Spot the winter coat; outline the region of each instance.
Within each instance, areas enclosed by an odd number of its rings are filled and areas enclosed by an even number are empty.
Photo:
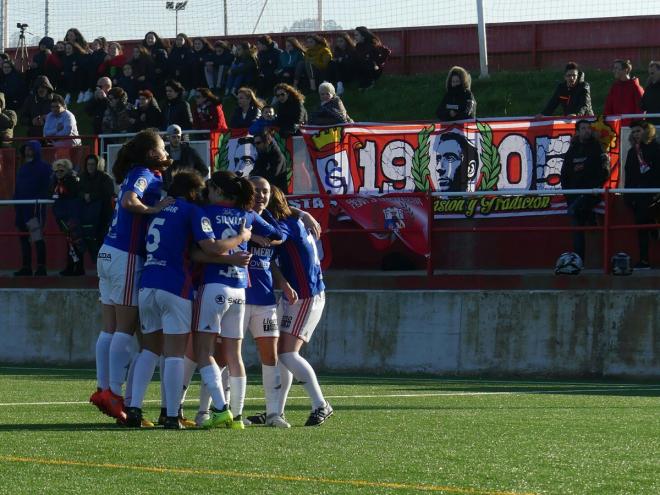
[[[193,49],[191,53],[191,63],[187,70],[190,72],[190,89],[201,87],[207,87],[205,72],[205,64],[211,54],[211,52],[205,45],[201,50],[197,51]]]
[[[561,106],[562,115],[569,115],[573,114],[578,116],[593,115],[593,111],[591,103],[590,84],[584,81],[585,76],[582,71],[578,71],[578,79],[574,86],[569,88],[565,81],[559,83],[550,99],[541,113],[544,115],[553,115],[557,106]]]
[[[252,123],[260,117],[261,113],[260,109],[252,105],[244,115],[240,107],[237,106],[234,110],[230,119],[229,126],[232,129],[248,129]]]
[[[128,61],[127,57],[122,53],[113,58],[109,60],[104,61],[99,68],[97,74],[99,77],[104,76],[110,77],[114,82],[121,73],[122,68]]]
[[[625,172],[625,179],[624,188],[628,189],[651,188],[660,188],[660,145],[654,140],[649,143],[642,143],[638,146],[633,146],[628,152],[624,168]],[[657,195],[651,194],[626,194],[624,198],[625,203],[631,207],[646,205]]]
[[[34,81],[31,92],[25,100],[23,107],[20,114],[20,123],[27,127],[27,135],[30,137],[41,137],[43,134],[43,123],[40,125],[33,124],[33,120],[37,117],[41,116],[45,120],[46,115],[50,112],[50,107],[52,99],[53,88],[50,82],[46,76],[38,76]],[[44,98],[39,97],[38,90],[42,85],[48,89],[48,95]]]
[[[135,121],[132,125],[132,132],[137,132],[149,128],[161,129],[163,126],[163,117],[162,112],[156,100],[152,98],[152,100],[146,108],[143,108],[139,106],[134,109],[131,114],[131,118],[135,119]],[[142,120],[141,116],[144,116],[144,120]]]
[[[79,195],[79,179],[73,170],[59,179],[54,176],[54,181],[51,187],[52,200],[54,198],[53,213],[60,224],[63,220],[65,222],[72,218],[79,218],[82,205]]]
[[[90,206],[97,204],[99,213],[98,218],[89,220],[92,222],[96,221],[99,230],[103,235],[112,219],[113,211],[113,206],[112,199],[115,193],[113,177],[102,171],[98,170],[92,176],[85,171],[80,175],[79,196],[87,210],[96,210]],[[85,200],[85,194],[89,194],[89,204]]]
[[[340,98],[336,95],[328,101],[323,103],[319,106],[318,110],[312,113],[309,120],[309,124],[314,125],[329,125],[347,123],[353,122],[346,110]]]
[[[660,81],[650,84],[646,87],[640,103],[640,106],[643,111],[647,113],[660,113]],[[660,116],[647,119],[656,126],[660,124]]]
[[[561,171],[561,183],[562,189],[585,189],[598,188],[602,187],[609,174],[609,159],[607,154],[603,150],[597,138],[591,137],[585,143],[576,138],[573,139],[565,155]],[[577,199],[577,195],[570,195],[566,197],[568,203],[570,204]]]
[[[138,96],[138,82],[134,76],[128,77],[123,75],[117,78],[116,87],[120,87],[127,93],[128,101],[132,104],[137,100]]]
[[[454,121],[475,118],[476,112],[476,101],[471,91],[461,86],[456,87],[451,87],[446,93],[436,111],[436,116],[442,121]],[[455,116],[450,115],[451,110],[456,112]]]
[[[267,179],[269,183],[276,186],[281,189],[284,193],[288,193],[288,188],[286,162],[283,154],[276,142],[272,141],[264,152],[258,152],[254,167],[250,176],[258,176]]]
[[[129,132],[132,126],[130,120],[133,109],[132,105],[126,103],[118,102],[114,108],[110,105],[108,105],[105,111],[102,122],[102,128],[103,132],[108,134]]]
[[[85,112],[92,117],[94,133],[97,134],[102,134],[102,124],[104,115],[108,105],[107,97],[101,98],[94,97],[86,103],[84,108]]]
[[[179,95],[175,100],[166,100],[163,110],[163,121],[162,130],[166,130],[169,125],[175,124],[180,126],[184,130],[188,130],[193,128],[193,119],[189,103],[183,99],[183,95]]]
[[[282,51],[275,46],[273,46],[263,51],[259,51],[257,55],[259,68],[259,73],[268,79],[273,79],[275,76],[275,70],[277,69],[279,62],[279,58]]]
[[[311,65],[320,70],[325,70],[329,63],[332,58],[332,52],[328,47],[318,44],[306,50],[305,56],[305,60],[311,64]]]
[[[196,107],[194,118],[194,125],[195,129],[202,129],[215,131],[225,133],[228,129],[228,128],[225,118],[222,104],[213,104],[211,101],[207,101]]]
[[[289,52],[285,50],[279,54],[279,60],[278,64],[277,73],[288,72],[292,76],[298,63],[304,60],[304,53],[297,49],[293,49],[293,50]]]
[[[181,47],[173,47],[167,59],[167,63],[168,73],[171,78],[178,81],[187,89],[191,89],[192,73],[192,69],[195,59],[192,49],[185,45]]]
[[[634,77],[625,81],[616,80],[612,85],[606,99],[603,114],[608,115],[635,114],[642,113],[640,105],[641,99],[644,92],[637,78]]]
[[[276,117],[274,123],[275,126],[279,128],[280,135],[284,138],[297,133],[300,125],[307,122],[307,112],[303,103],[298,101],[290,95],[285,102],[280,103],[279,100],[275,105]]]
[[[0,92],[4,93],[6,103],[5,107],[11,110],[19,111],[22,106],[27,94],[26,82],[22,74],[14,69],[9,74],[4,76],[0,82]]]
[[[0,92],[0,146],[10,146],[12,143],[13,133],[18,120],[17,115],[13,110],[5,109],[5,101],[4,94]]]
[[[24,146],[32,149],[34,156],[32,160],[23,164],[16,172],[15,187],[13,199],[17,200],[28,199],[48,199],[50,190],[52,171],[51,165],[41,159],[41,147],[40,142],[36,141],[28,141]],[[45,206],[35,207],[35,205],[16,205],[15,208],[16,215],[15,224],[20,229],[24,228],[27,221],[36,216],[43,218],[45,217]]]
[[[189,169],[195,170],[204,178],[208,177],[209,169],[204,162],[204,161],[194,148],[191,147],[189,143],[181,142],[180,145],[180,154],[179,158],[174,160],[173,164],[164,171],[163,176],[163,188],[166,189],[171,183],[173,174],[176,170]],[[166,145],[165,149],[172,159],[172,149],[170,145]]]

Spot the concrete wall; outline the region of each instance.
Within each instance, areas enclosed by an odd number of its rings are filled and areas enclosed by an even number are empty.
[[[450,375],[520,375],[660,377],[660,331],[657,327],[659,294],[654,291],[461,291],[328,291],[325,315],[305,353],[319,369],[403,372],[417,371]],[[92,362],[100,318],[96,292],[89,290],[26,290],[0,290],[0,363],[84,364]],[[257,364],[252,338],[247,337],[245,357],[248,364]]]

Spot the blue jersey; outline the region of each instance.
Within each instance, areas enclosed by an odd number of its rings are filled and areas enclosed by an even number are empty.
[[[312,297],[324,291],[325,288],[319,259],[315,241],[311,233],[306,230],[301,220],[293,217],[278,221],[280,226],[285,242],[276,248],[279,265],[283,275],[301,299]]]
[[[276,304],[276,299],[273,290],[273,280],[270,265],[275,249],[274,247],[263,247],[251,241],[248,244],[249,251],[252,255],[248,269],[250,285],[245,291],[246,303],[261,306],[272,305]],[[277,227],[277,223],[268,210],[264,210],[262,217],[272,225]]]
[[[246,228],[252,227],[252,233],[275,240],[280,240],[282,235],[279,229],[269,224],[254,212],[217,204],[204,207],[206,216],[210,219],[215,236],[219,239],[225,239],[237,236],[244,219]],[[218,283],[235,288],[248,288],[248,268],[231,265],[210,263],[205,265],[202,284]],[[243,242],[232,252],[247,251],[247,242]]]
[[[141,278],[141,287],[161,289],[187,299],[192,299],[193,293],[191,266],[189,255],[189,248],[192,241],[197,242],[202,240],[215,238],[210,220],[206,217],[200,208],[182,199],[177,199],[174,203],[153,216],[149,226],[146,238],[146,247],[147,255]]]
[[[161,199],[162,179],[160,174],[143,167],[132,168],[121,185],[115,208],[111,225],[104,241],[106,245],[128,252],[144,256],[146,228],[151,218],[147,215],[132,213],[121,206],[121,202],[124,195],[129,192],[134,192],[146,206],[153,206]]]

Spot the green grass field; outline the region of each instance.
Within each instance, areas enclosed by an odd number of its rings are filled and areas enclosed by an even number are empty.
[[[660,384],[582,382],[448,380],[424,378],[321,376],[321,384],[336,413],[322,427],[302,428],[310,407],[300,384],[293,387],[286,415],[294,428],[282,430],[253,426],[243,431],[223,430],[166,431],[159,429],[128,430],[119,427],[85,401],[95,385],[93,370],[37,369],[0,367],[0,494],[97,493],[163,494],[168,493],[292,494],[394,494],[431,492],[449,494],[660,494]],[[247,415],[263,409],[261,384],[251,380],[246,403]],[[157,417],[159,387],[153,382],[145,409],[147,416]],[[185,413],[194,418],[198,387],[195,378]]]

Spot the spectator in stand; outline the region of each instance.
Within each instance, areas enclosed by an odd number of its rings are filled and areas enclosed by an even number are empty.
[[[570,117],[583,116],[589,116],[593,115],[589,83],[585,82],[585,74],[579,70],[578,64],[574,62],[568,62],[565,68],[564,77],[564,81],[558,84],[553,95],[548,102],[545,107],[537,117],[554,115],[558,106],[561,107],[561,115]]]
[[[31,241],[35,245],[37,257],[37,265],[34,276],[46,276],[46,248],[42,230],[46,220],[46,210],[45,205],[15,205],[16,216],[15,221],[16,228],[21,232],[30,234],[19,237],[22,259],[22,267],[19,271],[14,272],[14,276],[32,276],[32,252]],[[20,148],[20,153],[24,160],[23,165],[17,170],[13,200],[41,199],[48,199],[52,172],[51,166],[41,159],[41,146],[37,140],[28,142]]]
[[[65,94],[64,102],[68,105],[71,103],[73,97],[78,97],[77,102],[80,103],[81,99],[79,96],[84,84],[86,75],[83,68],[82,63],[84,53],[81,47],[74,42],[65,42],[65,55],[63,59],[63,85],[61,89]]]
[[[54,179],[52,185],[53,213],[60,229],[65,235],[67,243],[67,261],[66,268],[60,272],[60,276],[84,276],[83,257],[83,243],[80,218],[82,210],[82,203],[79,196],[79,179],[73,169],[72,162],[68,159],[58,159],[53,164]]]
[[[17,114],[12,110],[5,108],[5,99],[4,94],[0,92],[0,147],[10,147],[13,143],[13,133],[18,120]]]
[[[122,133],[130,132],[132,126],[131,119],[133,108],[128,101],[128,97],[124,89],[118,87],[114,87],[108,92],[107,99],[107,105],[102,122],[102,127],[103,133],[109,134]]]
[[[139,92],[138,104],[131,116],[132,132],[138,132],[142,130],[150,128],[161,129],[163,126],[163,118],[161,110],[152,92],[148,90],[143,90]]]
[[[619,60],[614,61],[613,65],[614,81],[606,98],[603,114],[608,115],[637,114],[643,113],[640,106],[641,99],[644,91],[636,77],[631,77],[632,65],[629,60]]]
[[[309,86],[311,91],[317,91],[317,80],[324,81],[328,65],[332,58],[332,53],[326,39],[319,35],[309,35],[305,41],[306,46],[305,57],[305,71],[309,81]],[[297,81],[295,81],[294,86],[298,86]]]
[[[355,63],[356,56],[355,51],[355,41],[346,33],[340,33],[334,41],[332,50],[333,52],[333,57],[328,66],[328,80],[336,86],[337,93],[340,97],[344,92],[344,84],[353,80],[356,68]]]
[[[5,93],[6,108],[16,111],[20,110],[27,95],[27,88],[25,79],[22,73],[18,72],[11,60],[2,60],[2,77],[0,81],[0,92]]]
[[[651,61],[648,68],[649,78],[640,105],[641,109],[646,113],[655,114],[660,112],[660,61]],[[656,126],[660,123],[660,116],[647,119]]]
[[[147,80],[151,85],[146,88],[152,91],[157,98],[162,98],[164,95],[164,86],[163,81],[165,81],[168,67],[167,61],[168,57],[169,43],[166,39],[161,39],[155,32],[151,31],[145,35],[142,45],[149,53],[153,60],[153,74],[149,75]]]
[[[258,77],[257,86],[259,94],[264,98],[272,96],[273,88],[277,81],[275,72],[278,67],[280,57],[282,50],[278,48],[276,44],[269,35],[263,35],[257,39],[256,43],[258,63]]]
[[[45,37],[40,40],[38,47],[38,51],[34,54],[28,71],[26,75],[26,80],[29,88],[33,85],[36,78],[46,73],[46,62],[54,47],[55,43],[53,38]]]
[[[203,178],[207,178],[209,174],[209,169],[202,158],[197,152],[188,142],[183,141],[182,130],[178,125],[170,125],[167,130],[167,137],[169,142],[166,146],[165,149],[173,163],[163,172],[163,188],[167,190],[172,181],[173,174],[176,170],[187,169],[192,169],[198,172]]]
[[[291,84],[297,87],[299,81],[304,71],[305,49],[295,37],[287,37],[285,43],[285,50],[280,55],[278,67],[275,72],[280,82]]]
[[[263,132],[268,129],[272,128],[274,125],[274,121],[276,116],[275,111],[273,107],[268,105],[264,105],[261,110],[261,116],[252,123],[248,129],[248,134],[254,136]]]
[[[185,33],[179,33],[175,39],[174,45],[169,53],[167,61],[168,65],[168,74],[169,78],[180,82],[184,88],[191,88],[191,81],[193,60],[192,43]]]
[[[624,188],[628,189],[651,188],[660,188],[660,145],[656,140],[656,129],[649,121],[636,121],[631,124],[631,130],[630,139],[631,147],[627,155],[625,165],[625,183]],[[628,206],[632,208],[636,224],[651,224],[656,222],[650,210],[651,204],[657,201],[658,195],[650,194],[625,194],[624,200]],[[652,231],[646,230],[638,230],[639,262],[635,265],[635,269],[650,269],[649,248],[649,239]],[[653,232],[657,239],[657,231]]]
[[[190,88],[208,87],[205,72],[205,65],[213,53],[213,49],[209,43],[205,38],[195,38],[192,43],[192,61],[189,69],[191,74]]]
[[[88,43],[78,29],[74,28],[70,28],[66,33],[64,38],[65,44],[70,43],[74,45],[74,51],[78,52],[77,63],[77,76],[76,85],[81,89],[76,88],[76,92],[71,92],[72,96],[77,96],[77,103],[82,103],[89,100],[92,92],[90,90],[96,78],[96,74],[91,74],[90,65],[91,60],[90,56],[92,52]],[[67,105],[70,103],[67,100]]]
[[[464,68],[457,66],[453,66],[449,72],[445,84],[446,92],[436,111],[436,116],[442,121],[452,121],[470,119],[475,118],[476,112],[476,101],[471,90],[471,78],[468,72]]]
[[[85,106],[85,112],[92,117],[93,123],[93,129],[95,134],[102,134],[102,128],[103,118],[108,105],[107,96],[112,87],[112,81],[107,77],[102,77],[98,79],[93,97]]]
[[[383,45],[379,38],[364,26],[360,26],[356,28],[355,41],[356,39],[356,65],[359,84],[359,89],[363,90],[372,88],[377,80],[382,74],[384,65],[389,57],[391,50]]]
[[[147,89],[150,90],[153,86],[152,80],[153,82],[155,71],[155,64],[148,50],[143,46],[137,46],[133,48],[133,55],[130,61],[134,78],[137,84],[139,90]]]
[[[163,130],[171,125],[175,124],[179,126],[183,129],[188,130],[193,128],[193,120],[190,105],[184,98],[184,88],[181,83],[175,80],[168,80],[165,84],[166,103],[163,109]]]
[[[21,114],[20,120],[21,124],[27,127],[27,136],[32,137],[39,137],[43,136],[43,128],[46,117],[50,111],[50,107],[54,90],[50,82],[46,76],[42,75],[37,77],[34,81],[32,91],[25,100]]]
[[[70,28],[66,33],[64,39],[65,42],[76,43],[84,52],[88,52],[88,43],[80,31],[76,28]]]
[[[99,69],[99,74],[109,77],[112,81],[113,85],[116,85],[118,77],[120,76],[122,68],[127,62],[127,57],[123,54],[123,50],[120,44],[116,42],[110,42],[108,45],[108,54],[104,62]]]
[[[603,150],[599,141],[593,134],[590,121],[580,119],[576,124],[576,133],[572,140],[564,159],[561,171],[561,189],[584,189],[601,188],[609,175],[609,161],[608,156]],[[571,225],[578,226],[595,225],[595,217],[593,209],[601,200],[601,195],[585,194],[565,196],[568,207],[567,212],[571,219]],[[573,248],[583,261],[585,258],[585,231],[573,231]]]
[[[248,129],[252,123],[260,117],[264,104],[261,100],[257,98],[253,90],[246,87],[241,87],[237,93],[237,106],[234,110],[230,119],[229,126],[232,129]]]
[[[220,98],[214,95],[211,89],[199,87],[196,91],[196,107],[194,117],[194,129],[207,130],[224,133],[228,128],[223,111],[222,102]]]
[[[353,122],[347,113],[342,101],[336,94],[334,86],[327,81],[320,84],[318,89],[320,100],[319,108],[311,114],[309,123],[313,125],[329,125],[347,123]]]
[[[205,63],[205,72],[207,84],[216,94],[220,95],[224,94],[225,83],[229,69],[234,62],[234,57],[230,45],[226,42],[222,40],[218,40],[214,42],[213,53],[209,55]]]
[[[281,83],[275,86],[275,93],[276,101],[274,106],[276,115],[274,125],[279,128],[279,133],[282,138],[286,138],[299,133],[299,127],[303,124],[307,122],[307,112],[304,105],[305,98],[303,94],[295,88],[285,83]]]
[[[79,136],[78,132],[76,119],[72,112],[67,110],[62,95],[54,94],[51,103],[51,112],[47,115],[44,126],[44,137],[56,137]],[[53,141],[52,145],[56,147],[68,147],[81,145],[81,139],[57,139]]]
[[[265,178],[270,184],[278,187],[285,193],[289,191],[287,175],[286,161],[283,154],[278,145],[273,138],[272,131],[264,130],[254,136],[254,144],[257,151],[257,156],[254,167],[250,173],[251,176],[256,176]]]
[[[138,97],[138,81],[134,78],[132,64],[128,63],[123,66],[122,70],[122,74],[117,80],[117,86],[123,89],[127,93],[128,100],[131,104],[135,103]]]
[[[145,36],[141,45],[146,48],[153,57],[155,51],[160,50],[169,51],[170,45],[167,39],[160,38],[158,34],[153,31],[149,31]]]
[[[45,66],[45,74],[49,79],[55,88],[61,86],[63,75],[63,58],[65,54],[65,44],[59,40],[55,45],[54,49],[47,58]]]
[[[112,177],[105,172],[105,161],[97,155],[89,154],[86,158],[80,174],[79,194],[83,204],[81,218],[82,234],[86,249],[90,256],[92,262],[96,262],[97,255],[112,220],[113,212],[114,183]]]
[[[241,42],[236,48],[236,58],[229,70],[227,83],[225,91],[225,95],[231,94],[236,96],[240,87],[250,85],[255,83],[257,78],[258,64],[254,48],[249,42]]]
[[[91,52],[87,58],[87,88],[83,102],[89,102],[94,97],[95,85],[103,64],[108,56],[108,43],[105,37],[97,37],[90,45]]]

